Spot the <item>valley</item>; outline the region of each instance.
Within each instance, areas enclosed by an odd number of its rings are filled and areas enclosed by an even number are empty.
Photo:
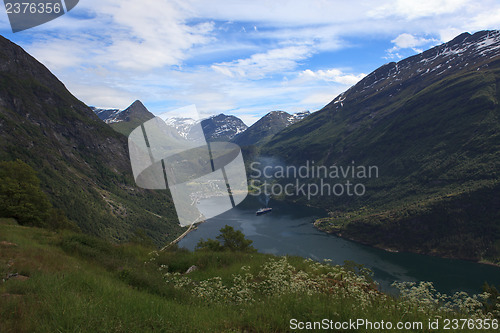
[[[500,156],[499,88],[500,60],[499,53],[500,39],[497,31],[483,31],[473,35],[463,34],[449,42],[409,58],[383,66],[373,72],[322,109],[301,122],[278,133],[260,149],[262,155],[276,157],[293,165],[301,165],[308,161],[327,166],[356,164],[375,165],[380,169],[380,178],[365,181],[366,195],[355,198],[325,196],[314,198],[308,202],[299,196],[291,199],[304,204],[312,204],[329,210],[331,217],[318,220],[315,224],[321,229],[362,243],[387,249],[498,263],[500,240],[498,195]]]
[[[91,108],[76,99],[45,67],[9,41],[1,39],[3,56],[20,60],[1,67],[0,115],[1,159],[22,161],[34,172],[55,213],[36,226],[75,230],[120,244],[134,242],[162,247],[174,240],[191,251],[203,237],[216,237],[219,228],[227,224],[241,231],[253,241],[259,251],[271,255],[295,255],[316,260],[332,259],[336,265],[354,261],[373,271],[380,290],[393,293],[392,282],[433,281],[439,290],[449,293],[464,290],[478,294],[484,281],[493,284],[499,279],[499,268],[472,263],[478,262],[496,265],[500,264],[500,179],[497,172],[500,168],[500,54],[500,33],[493,31],[463,35],[423,53],[379,68],[317,112],[288,113],[283,111],[271,111],[249,127],[235,116],[221,114],[200,120],[173,117],[165,122],[177,131],[179,137],[189,140],[192,127],[200,123],[208,142],[229,141],[240,145],[245,157],[250,195],[240,206],[195,228],[180,228],[169,191],[143,190],[135,186],[128,159],[127,135],[142,123],[155,117],[142,102],[136,101],[124,110]],[[270,204],[274,211],[256,218],[255,211]],[[259,195],[268,185],[272,190],[264,203]],[[198,205],[212,205],[206,197],[193,201]],[[351,186],[341,193],[335,191],[342,182]],[[451,65],[437,73],[444,63]],[[24,79],[15,76],[20,70]]]
[[[201,1],[63,0],[53,6],[4,0],[6,14],[0,17],[0,332],[173,332],[406,332],[498,332],[500,326],[500,2],[494,0],[384,1]]]

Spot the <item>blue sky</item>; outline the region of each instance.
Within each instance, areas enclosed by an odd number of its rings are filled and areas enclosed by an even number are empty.
[[[193,103],[202,117],[220,113],[235,114],[249,125],[271,110],[294,112],[306,110],[316,111],[375,69],[387,62],[396,61],[451,39],[460,33],[500,28],[500,2],[496,0],[380,0],[376,1],[362,0],[341,1],[319,0],[300,1],[228,0],[219,1],[193,0],[82,0],[69,14],[41,26],[12,34],[5,10],[0,10],[0,34],[21,46],[50,69],[68,88],[72,93],[87,104],[107,108],[125,108],[138,98],[155,114],[170,111],[177,116],[176,109]]]

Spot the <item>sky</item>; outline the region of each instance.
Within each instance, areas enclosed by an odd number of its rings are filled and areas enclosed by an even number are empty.
[[[317,111],[372,71],[386,63],[400,60],[452,39],[461,33],[500,28],[500,1],[496,0],[304,0],[300,1],[266,0],[80,0],[79,4],[67,14],[43,25],[17,33],[12,33],[6,12],[0,9],[0,34],[21,46],[53,72],[73,94],[89,106],[124,109],[139,98],[153,114],[168,112],[173,116],[204,117],[221,113],[238,116],[249,126],[269,111],[282,110],[292,113],[306,110]],[[195,108],[200,115],[188,113]]]

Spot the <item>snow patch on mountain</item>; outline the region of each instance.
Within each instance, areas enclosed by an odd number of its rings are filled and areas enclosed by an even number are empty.
[[[201,122],[201,121],[190,118],[173,117],[171,118],[166,118],[165,121],[166,124],[176,129],[177,133],[182,137],[186,139],[187,139],[189,138],[189,134],[192,128],[197,124]]]
[[[106,109],[98,108],[91,106],[90,107],[95,114],[102,120],[106,123],[109,124],[118,122],[122,121],[119,117],[119,116],[122,111],[123,110],[115,109]]]
[[[458,36],[451,41],[395,63],[391,62],[382,66],[368,75],[357,84],[335,98],[331,104],[335,105],[334,109],[339,110],[344,106],[344,100],[355,95],[360,99],[367,98],[370,93],[386,90],[389,97],[393,96],[417,79],[424,78],[433,81],[438,79],[444,74],[449,75],[464,70],[477,70],[485,66],[485,59],[500,57],[500,30],[493,31],[481,31],[474,34],[465,33]]]

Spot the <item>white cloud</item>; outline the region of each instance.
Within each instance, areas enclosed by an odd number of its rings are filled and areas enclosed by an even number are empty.
[[[112,23],[117,24],[121,29],[114,29],[111,38],[113,43],[108,49],[113,56],[110,60],[118,60],[120,65],[127,67],[145,66],[146,68],[159,67],[166,65],[178,65],[189,53],[185,52],[195,45],[210,42],[210,35],[214,25],[208,21],[192,26],[185,24],[185,19],[189,16],[176,1],[167,1],[145,0],[138,1],[108,0],[108,2],[99,1],[93,9],[101,11],[100,15],[107,14],[113,18]],[[132,61],[127,61],[128,57]]]
[[[155,113],[195,103],[202,116],[223,112],[234,113],[250,122],[271,109],[319,109],[338,94],[362,78],[367,69],[376,69],[384,54],[378,50],[366,57],[370,63],[360,69],[352,62],[345,63],[346,55],[339,52],[348,48],[354,53],[361,44],[371,39],[383,42],[392,41],[393,47],[387,51],[390,57],[402,57],[432,46],[437,40],[446,41],[465,31],[497,28],[500,21],[500,3],[496,0],[483,0],[479,3],[472,0],[376,0],[354,0],[347,2],[320,0],[303,1],[299,0],[220,0],[216,1],[194,0],[84,0],[70,14],[16,36],[32,36],[21,45],[46,65],[84,102],[98,106],[123,108],[139,98]],[[241,27],[246,27],[246,33],[241,32]],[[323,63],[315,64],[319,57]]]
[[[238,117],[248,126],[250,126],[252,125],[260,119],[262,117],[259,115],[243,114]]]
[[[435,39],[428,39],[420,37],[416,37],[412,35],[407,33],[401,34],[391,41],[395,45],[386,51],[388,55],[387,57],[388,59],[397,58],[401,58],[404,56],[397,52],[403,49],[410,49],[417,53],[421,53],[423,49],[417,48],[426,45],[431,45],[431,43],[435,43],[438,41]]]
[[[391,41],[391,42],[395,44],[396,47],[401,48],[413,48],[417,46],[420,46],[428,42],[429,40],[422,38],[414,37],[413,35],[406,33],[402,34],[401,33],[398,37]]]
[[[471,30],[480,30],[489,29],[496,26],[498,30],[500,19],[500,8],[492,6],[490,7],[483,7],[489,9],[482,11],[472,19],[469,26]]]
[[[80,84],[72,84],[68,89],[74,94],[91,106],[95,106],[103,108],[113,108],[124,109],[130,105],[136,98],[133,93],[115,88],[111,86],[91,84],[92,85]]]
[[[214,23],[207,21],[194,25],[189,25],[184,22],[189,16],[188,12],[175,1],[166,1],[144,0],[140,1],[126,0],[109,0],[105,1],[87,0],[80,3],[74,10],[83,11],[94,18],[89,21],[94,25],[89,27],[82,26],[76,19],[54,20],[54,24],[60,25],[64,23],[64,27],[59,26],[59,33],[54,35],[40,35],[40,39],[31,47],[42,61],[52,62],[52,57],[45,58],[44,54],[52,54],[57,49],[61,57],[68,56],[69,60],[77,55],[81,61],[74,61],[74,64],[89,62],[98,63],[102,66],[114,67],[118,70],[129,70],[146,71],[166,66],[179,65],[191,56],[189,52],[194,46],[208,43],[213,40],[211,35],[214,28]],[[67,25],[76,26],[76,30],[65,28]],[[82,56],[80,52],[91,52]],[[53,26],[42,27],[46,30]],[[57,64],[63,66],[65,62]]]
[[[330,91],[329,91],[314,93],[302,99],[300,103],[303,105],[306,105],[317,106],[312,108],[315,109],[319,109],[331,102],[334,98],[344,91],[344,89],[334,89]]]
[[[297,61],[303,60],[309,57],[313,52],[308,46],[289,46],[291,47],[279,48],[270,50],[264,53],[257,53],[248,58],[236,60],[229,62],[219,63],[212,65],[213,69],[229,77],[238,77],[260,79],[272,74],[281,73],[294,69],[297,65]]]
[[[202,118],[196,107],[196,105],[192,104],[188,105],[161,113],[162,114],[157,114],[161,119],[166,120],[166,119],[175,117],[178,118],[191,118],[195,120],[198,120]]]
[[[464,32],[457,28],[450,28],[452,27],[448,28],[442,29],[439,31],[440,40],[442,43],[450,41],[461,33]]]
[[[27,47],[27,51],[33,55],[46,66],[57,73],[67,68],[73,68],[77,64],[83,64],[91,57],[92,50],[88,51],[80,46],[86,42],[86,38],[76,38],[72,40],[41,40]]]
[[[326,81],[339,83],[345,85],[353,85],[367,75],[363,73],[356,75],[343,73],[340,69],[333,69],[313,71],[309,69],[305,70],[300,73],[300,77]]]
[[[421,18],[438,16],[438,15],[454,13],[464,8],[465,5],[471,1],[467,0],[421,0],[417,1],[413,0],[394,0],[390,1],[386,1],[369,12],[371,16],[379,18],[387,18],[393,16],[398,16],[410,20]]]

